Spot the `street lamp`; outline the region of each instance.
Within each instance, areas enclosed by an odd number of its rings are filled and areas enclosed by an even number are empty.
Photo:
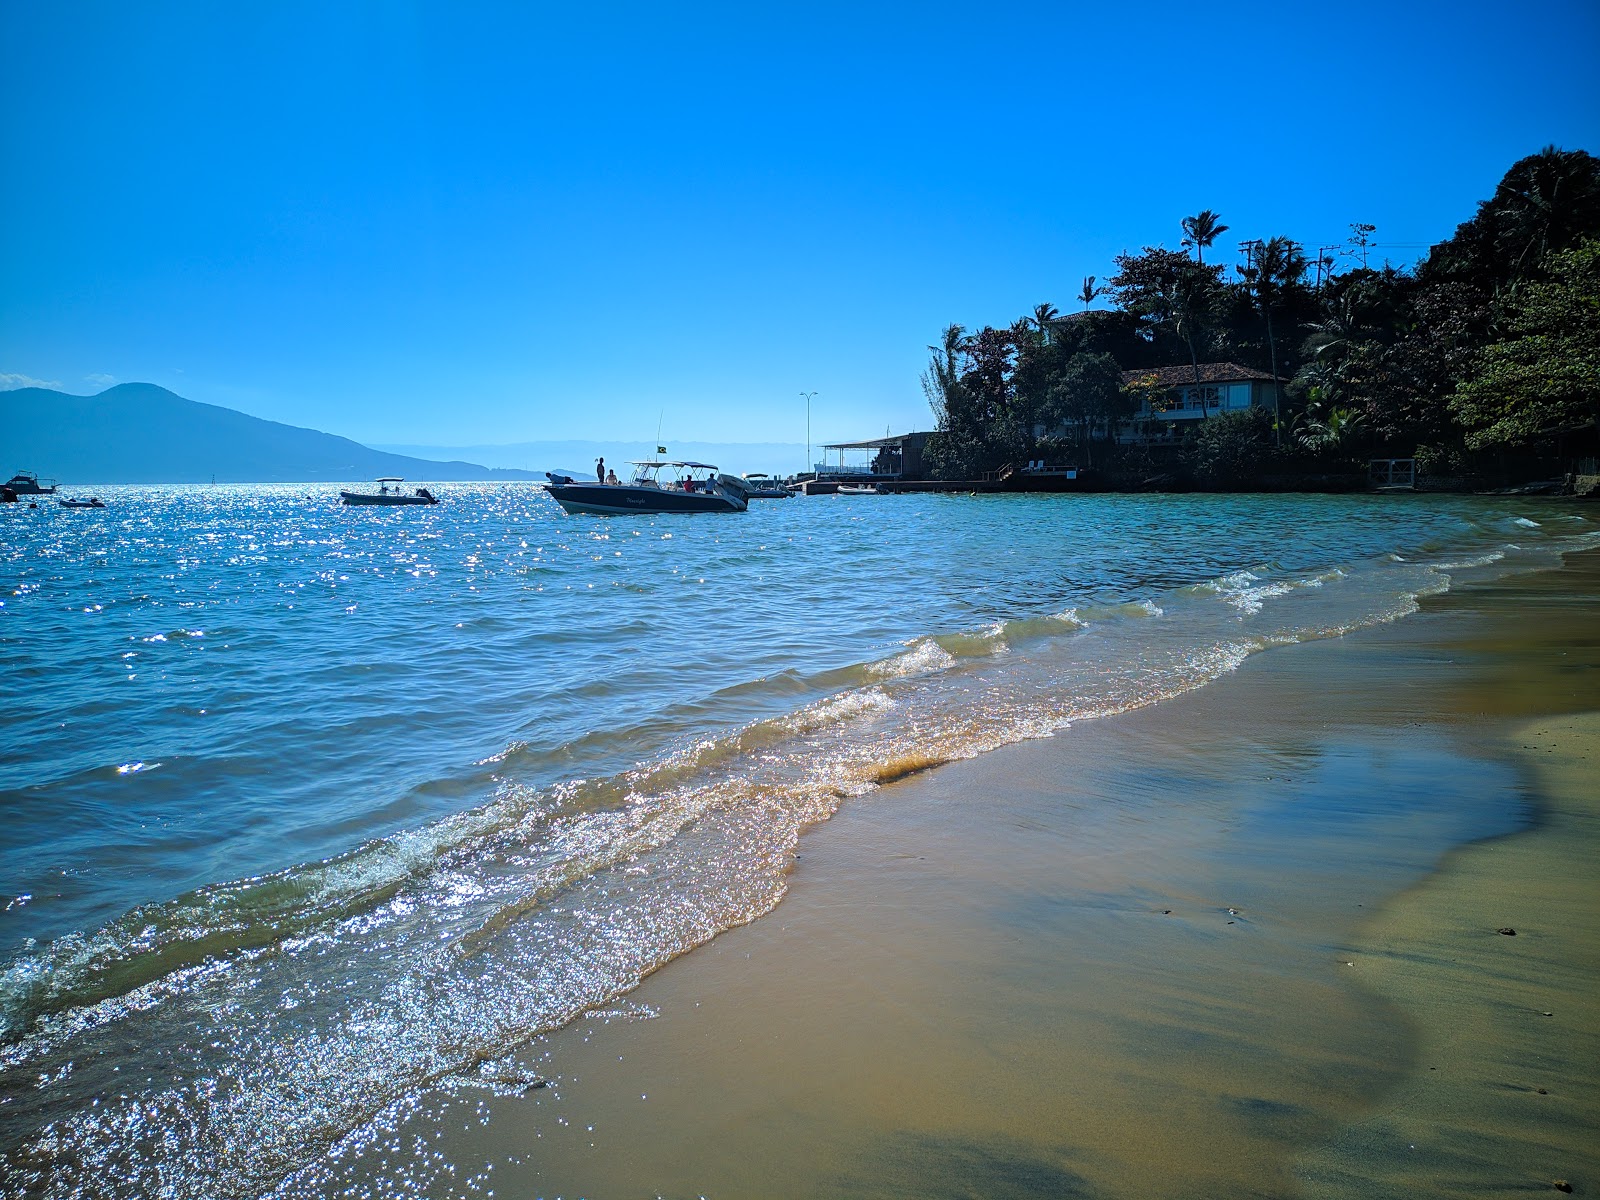
[[[807,405],[807,454],[805,466],[805,470],[814,470],[810,457],[812,452],[811,445],[811,400],[818,393],[813,391],[799,393],[806,399]]]

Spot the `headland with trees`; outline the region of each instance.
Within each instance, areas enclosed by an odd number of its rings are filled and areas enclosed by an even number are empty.
[[[923,461],[937,479],[976,479],[1032,460],[1069,461],[1090,469],[1109,487],[1248,489],[1364,487],[1372,459],[1414,460],[1418,478],[1437,487],[1487,488],[1591,472],[1600,450],[1600,158],[1551,146],[1516,162],[1471,218],[1409,268],[1382,262],[1374,226],[1356,222],[1345,245],[1310,250],[1284,235],[1239,241],[1240,265],[1229,270],[1220,261],[1229,227],[1209,209],[1181,221],[1181,249],[1151,247],[1117,257],[1109,279],[1085,278],[1071,313],[1043,303],[1005,328],[946,328],[922,381],[938,422]],[[1090,307],[1103,295],[1113,307]]]

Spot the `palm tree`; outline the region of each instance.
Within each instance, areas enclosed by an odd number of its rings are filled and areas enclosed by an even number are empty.
[[[1307,261],[1298,244],[1285,237],[1279,236],[1266,240],[1255,247],[1251,265],[1242,269],[1247,288],[1265,317],[1273,379],[1273,402],[1275,438],[1281,446],[1280,412],[1281,402],[1272,313],[1274,305],[1284,289],[1300,281],[1307,268]]]
[[[1564,151],[1551,144],[1537,153],[1516,162],[1501,181],[1491,204],[1497,215],[1495,236],[1513,271],[1520,271],[1543,257],[1547,252],[1568,246],[1600,213],[1600,176],[1593,158],[1584,151]]]
[[[1105,292],[1103,288],[1096,288],[1096,277],[1092,275],[1084,278],[1082,289],[1077,298],[1081,300],[1087,310],[1092,301]]]
[[[928,346],[931,355],[929,367],[921,377],[922,386],[941,428],[947,423],[950,402],[959,390],[960,368],[959,361],[967,342],[964,326],[952,323],[943,332],[940,346]]]
[[[1195,248],[1197,262],[1203,262],[1203,249],[1212,245],[1218,236],[1227,231],[1230,227],[1220,223],[1220,217],[1212,210],[1206,209],[1193,216],[1184,218],[1181,224],[1186,235],[1181,245]]]
[[[1045,342],[1049,343],[1049,326],[1059,319],[1060,314],[1053,304],[1042,303],[1035,306],[1031,320],[1033,324]]]
[[[1211,317],[1211,298],[1205,280],[1196,273],[1186,273],[1174,278],[1167,304],[1177,332],[1185,342],[1190,352],[1194,387],[1201,404],[1202,420],[1209,417],[1201,387],[1195,338],[1197,333],[1203,332]]]

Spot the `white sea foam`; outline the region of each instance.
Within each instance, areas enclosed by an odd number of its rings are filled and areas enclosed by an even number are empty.
[[[896,678],[914,675],[922,675],[945,670],[955,664],[955,656],[931,639],[917,639],[910,644],[910,649],[894,657],[871,664],[867,668],[870,673],[881,678]]]

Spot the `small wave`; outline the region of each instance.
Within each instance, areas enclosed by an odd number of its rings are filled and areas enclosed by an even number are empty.
[[[1460,570],[1491,565],[1504,560],[1506,556],[1504,551],[1496,550],[1469,558],[1460,560],[1438,563],[1436,568],[1443,571]]]
[[[787,734],[803,734],[880,712],[893,706],[893,701],[880,688],[866,688],[829,697],[772,721],[771,725]]]
[[[897,756],[877,767],[872,774],[873,781],[881,785],[902,779],[915,774],[935,768],[950,761],[947,756],[928,753],[912,753]]]
[[[949,669],[956,661],[955,656],[932,638],[913,641],[910,649],[891,658],[870,664],[866,669],[871,676],[887,679],[929,674]]]
[[[1087,605],[1070,608],[1059,615],[1059,619],[1081,627],[1122,618],[1144,618],[1165,616],[1165,610],[1149,598],[1134,601]]]

